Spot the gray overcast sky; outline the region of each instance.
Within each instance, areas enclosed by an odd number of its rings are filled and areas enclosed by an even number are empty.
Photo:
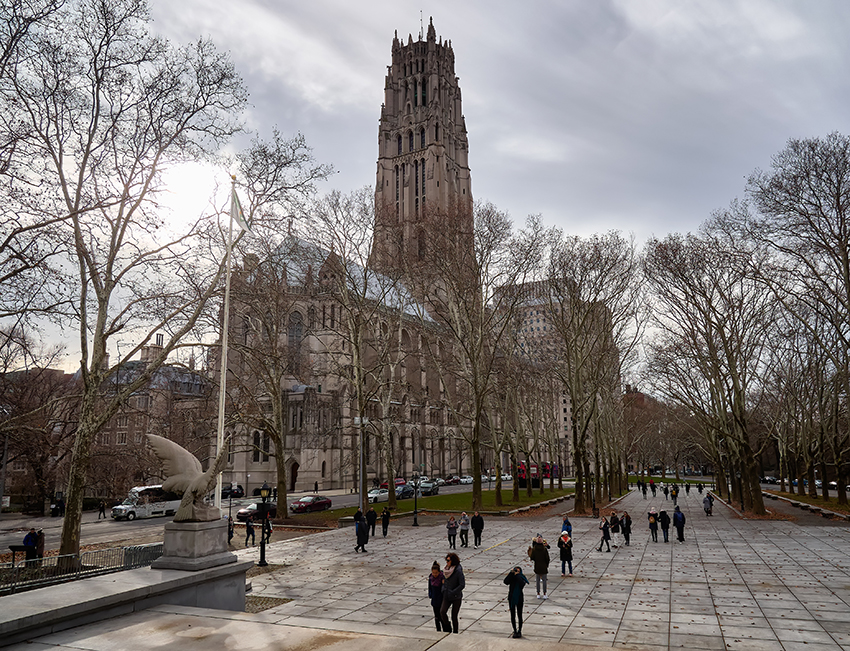
[[[613,229],[634,232],[638,238],[696,229],[710,213],[742,195],[746,176],[757,167],[765,168],[790,137],[822,136],[832,131],[850,132],[850,38],[850,3],[843,0],[694,0],[434,1],[242,0],[226,3],[203,0],[152,0],[154,29],[181,44],[205,34],[231,54],[250,91],[252,102],[247,125],[266,137],[275,124],[285,134],[303,131],[319,161],[330,163],[340,172],[321,188],[347,191],[375,182],[378,119],[393,35],[419,37],[421,8],[426,28],[431,15],[439,38],[452,40],[469,136],[473,194],[508,211],[519,226],[527,214],[542,213],[545,222],[582,235]]]

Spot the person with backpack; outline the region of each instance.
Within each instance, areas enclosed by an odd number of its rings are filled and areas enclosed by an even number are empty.
[[[678,490],[678,486],[674,485],[671,490],[671,496],[674,506],[678,505],[677,504]]]
[[[669,529],[671,520],[669,515],[667,514],[666,510],[662,509],[659,513],[658,520],[661,530],[663,534],[664,542],[667,543],[669,542]]]
[[[648,520],[649,528],[652,540],[657,543],[658,541],[658,515],[655,509],[653,507],[648,514]]]
[[[676,506],[674,511],[673,518],[673,524],[676,529],[677,535],[677,540],[680,544],[684,542],[684,535],[685,515],[681,512],[680,507]]]
[[[537,599],[548,599],[547,592],[547,582],[548,568],[550,561],[550,557],[548,552],[549,546],[539,532],[528,549],[528,554],[534,565],[534,570],[536,579]],[[542,585],[542,596],[541,593],[541,583]]]

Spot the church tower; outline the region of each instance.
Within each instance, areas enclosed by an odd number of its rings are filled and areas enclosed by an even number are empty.
[[[437,40],[432,18],[424,40],[413,41],[410,35],[405,46],[395,34],[392,46],[392,61],[385,80],[385,96],[379,124],[377,173],[375,203],[376,214],[372,255],[376,268],[388,271],[414,268],[428,263],[427,229],[436,227],[456,229],[466,233],[472,233],[472,201],[467,134],[462,109],[461,93],[454,67],[454,55],[450,41]],[[446,224],[445,219],[466,222]]]

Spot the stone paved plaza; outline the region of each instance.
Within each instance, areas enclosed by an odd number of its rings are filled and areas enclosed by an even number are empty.
[[[660,496],[646,501],[635,491],[617,503],[617,510],[629,510],[634,522],[631,546],[599,553],[597,521],[574,517],[574,577],[561,578],[556,545],[561,516],[486,518],[482,549],[457,549],[467,578],[458,636],[436,633],[425,580],[433,560],[443,560],[448,549],[443,525],[412,527],[409,518],[392,522],[388,538],[371,539],[367,554],[355,553],[353,528],[316,534],[271,545],[266,554],[269,562],[287,567],[252,579],[254,596],[289,598],[293,601],[254,615],[164,606],[45,637],[25,648],[132,649],[167,648],[165,631],[185,649],[204,648],[211,641],[225,648],[254,649],[351,648],[385,649],[502,649],[531,644],[537,649],[569,649],[572,645],[652,649],[793,649],[850,651],[850,536],[846,524],[826,523],[809,516],[811,527],[789,522],[740,520],[724,505],[716,503],[713,517],[705,517],[697,491],[679,501],[687,517],[684,544],[649,542],[646,514],[651,505],[672,512],[672,502]],[[503,576],[517,563],[524,565],[531,584],[526,587],[524,640],[512,640]],[[525,552],[532,536],[540,531],[552,546],[548,601],[536,600],[533,574]],[[257,558],[257,548],[240,551],[241,558]]]
[[[628,510],[633,518],[632,544],[609,553],[596,551],[599,534],[596,520],[574,517],[574,577],[561,578],[556,545],[561,517],[541,521],[522,518],[490,518],[486,520],[482,550],[458,549],[467,580],[460,617],[462,632],[507,636],[512,632],[502,580],[510,567],[521,562],[531,582],[526,589],[524,634],[530,639],[610,646],[630,645],[656,649],[685,647],[693,649],[850,649],[850,530],[845,526],[801,526],[791,522],[741,520],[724,505],[716,504],[712,518],[703,513],[700,495],[694,490],[679,502],[687,518],[684,544],[649,541],[646,515],[650,506],[665,507],[672,515],[673,505],[661,495],[645,500],[635,491],[618,503],[617,510]],[[448,549],[443,526],[411,528],[409,521],[392,522],[388,538],[371,539],[368,554],[355,554],[352,529],[304,538],[273,546],[269,560],[291,566],[283,572],[253,580],[255,595],[295,598],[273,612],[294,617],[434,629],[424,578],[434,560],[442,560]],[[536,600],[532,570],[525,553],[531,537],[540,531],[552,546],[548,601]]]

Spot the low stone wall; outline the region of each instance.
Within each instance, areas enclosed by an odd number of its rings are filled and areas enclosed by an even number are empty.
[[[197,571],[141,568],[39,589],[19,594],[0,597],[0,646],[5,646],[39,636],[145,609],[155,605],[167,604],[237,611],[245,611],[245,575],[254,562],[237,562]]]

